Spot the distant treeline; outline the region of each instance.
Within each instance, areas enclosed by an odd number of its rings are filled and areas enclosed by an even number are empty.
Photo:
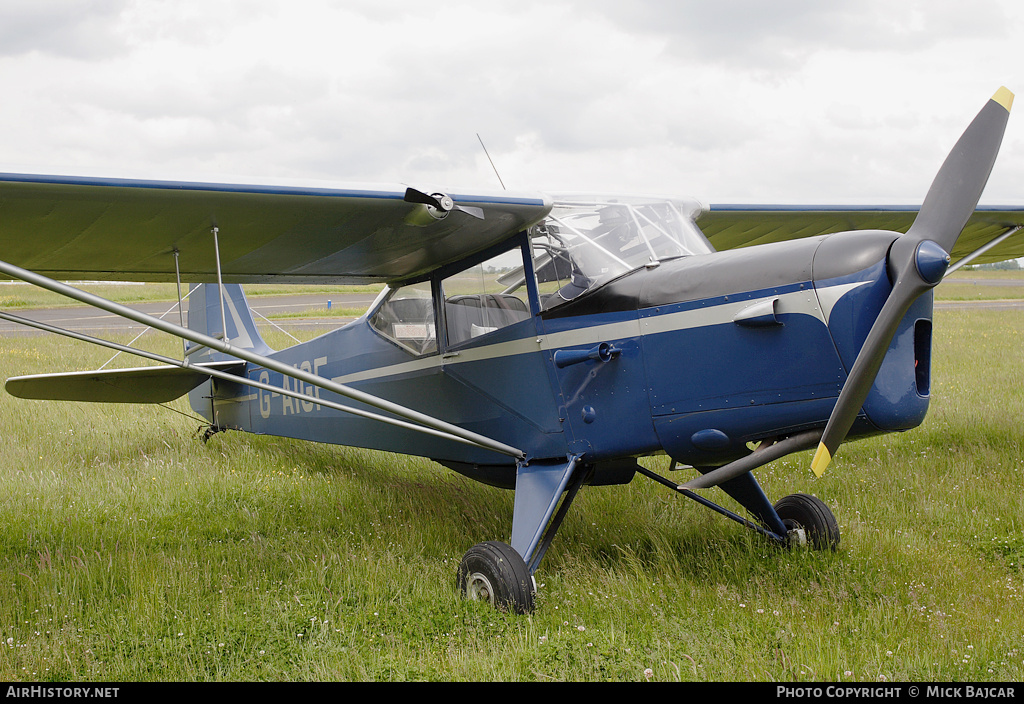
[[[966,265],[964,268],[968,270],[1018,270],[1022,269],[1019,260],[1015,259],[994,263],[988,263],[976,265]]]

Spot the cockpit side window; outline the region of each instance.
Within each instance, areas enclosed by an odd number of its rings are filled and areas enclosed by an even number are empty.
[[[370,318],[370,325],[384,336],[415,355],[420,356],[437,352],[437,336],[430,282],[423,282],[416,284],[403,286],[392,291],[385,301]]]
[[[508,326],[530,318],[529,300],[523,270],[522,249],[518,247],[475,266],[470,267],[444,279],[441,284],[444,297],[445,322],[448,346],[454,346],[490,334]]]

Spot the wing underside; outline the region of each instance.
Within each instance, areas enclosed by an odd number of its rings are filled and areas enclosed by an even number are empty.
[[[718,251],[740,247],[845,231],[871,229],[906,232],[913,223],[920,206],[857,207],[841,206],[798,206],[721,205],[710,207],[696,222]],[[954,262],[980,249],[995,239],[1024,225],[1024,206],[980,206],[971,217],[951,254]],[[1024,232],[1013,235],[975,259],[975,263],[996,262],[1024,256]]]
[[[552,203],[537,194],[450,195],[456,206],[442,218],[432,216],[426,204],[406,201],[406,186],[326,188],[282,187],[0,174],[0,259],[58,280],[88,279],[93,280],[175,281],[177,271],[187,281],[215,281],[217,269],[213,231],[216,227],[223,281],[239,283],[373,283],[410,279],[498,243],[545,217]]]
[[[440,220],[429,216],[427,204],[407,201],[405,185],[326,188],[267,186],[0,174],[0,259],[55,279],[155,281],[216,281],[217,265],[213,232],[216,228],[223,281],[239,283],[362,283],[406,281],[496,244],[542,220],[551,209],[551,199],[539,194],[450,194],[457,207]],[[889,206],[878,207],[725,205],[709,207],[696,222],[717,250],[850,230],[877,229],[905,232],[913,222],[919,207]],[[1024,223],[1024,206],[977,208],[952,254],[954,262]],[[1024,256],[1024,236],[1011,236],[975,260],[979,263]]]

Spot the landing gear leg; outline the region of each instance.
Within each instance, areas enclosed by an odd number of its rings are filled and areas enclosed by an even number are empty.
[[[818,498],[804,494],[795,494],[784,497],[773,506],[750,471],[735,476],[720,473],[731,465],[715,470],[709,470],[704,476],[715,480],[707,484],[700,478],[680,485],[642,467],[638,469],[640,473],[724,515],[765,535],[777,544],[791,546],[805,545],[820,550],[836,550],[841,539],[838,523],[828,506]],[[696,494],[692,488],[705,488],[718,485],[746,509],[760,524],[752,522]]]
[[[465,597],[486,601],[497,608],[518,613],[530,613],[534,608],[535,583],[533,575],[584,480],[585,473],[578,465],[580,456],[570,456],[564,461],[542,461],[517,465],[517,471],[511,545],[494,541],[480,543],[472,547],[464,556],[458,571],[458,588]]]

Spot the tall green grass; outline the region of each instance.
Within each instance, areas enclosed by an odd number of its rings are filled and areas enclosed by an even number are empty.
[[[511,616],[456,597],[455,570],[464,551],[479,540],[509,538],[513,495],[463,478],[418,458],[228,432],[203,443],[184,401],[164,407],[31,402],[0,394],[0,678],[9,680],[112,681],[326,680],[1019,681],[1024,678],[1024,538],[1021,520],[1024,315],[1011,311],[937,311],[932,410],[921,429],[844,445],[821,481],[810,475],[808,454],[787,458],[757,472],[770,497],[812,491],[832,505],[844,534],[837,554],[777,550],[749,531],[640,477],[624,487],[584,488],[538,572],[538,608],[531,616]],[[4,376],[99,366],[109,354],[72,341],[41,336],[0,340]],[[150,349],[177,355],[178,342],[153,340]],[[666,458],[649,458],[649,467],[665,469]]]

